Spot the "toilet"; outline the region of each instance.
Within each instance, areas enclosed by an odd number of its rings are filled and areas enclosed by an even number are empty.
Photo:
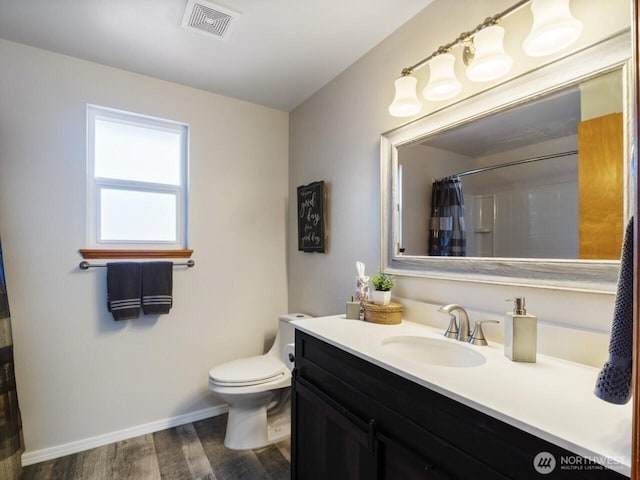
[[[311,317],[298,313],[293,313],[280,316],[277,334],[273,346],[265,355],[250,357],[231,361],[212,368],[209,372],[209,389],[217,394],[229,407],[226,433],[224,444],[228,449],[239,450],[259,448],[289,438],[291,430],[290,404],[291,384],[291,372],[293,368],[293,352],[291,346],[294,342],[294,327],[290,325],[291,321]]]

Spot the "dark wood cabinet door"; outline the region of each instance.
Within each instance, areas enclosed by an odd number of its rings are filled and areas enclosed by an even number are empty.
[[[292,469],[292,479],[297,480],[378,480],[377,465],[377,449],[373,425],[351,415],[337,404],[309,385],[305,385],[303,381],[294,381],[293,404]]]
[[[452,478],[438,468],[430,461],[412,451],[408,450],[405,446],[391,440],[378,434],[379,462],[379,478],[387,480],[401,479],[404,480],[451,480]]]

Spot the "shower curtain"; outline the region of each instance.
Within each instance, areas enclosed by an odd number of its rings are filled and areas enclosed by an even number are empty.
[[[435,181],[432,186],[432,196],[428,251],[430,256],[466,256],[466,238],[464,214],[464,205],[461,180],[455,177]]]
[[[21,473],[21,455],[23,450],[22,439],[22,425],[18,402],[14,372],[13,348],[12,343],[11,324],[2,256],[2,249],[0,243],[0,479],[17,480]]]

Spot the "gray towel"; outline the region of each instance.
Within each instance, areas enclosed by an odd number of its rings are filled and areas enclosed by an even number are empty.
[[[173,262],[146,262],[142,264],[142,307],[145,314],[167,314],[172,306],[172,284]]]
[[[114,320],[122,320],[138,318],[140,313],[141,301],[141,277],[140,264],[133,262],[114,262],[112,263],[107,263],[107,298],[108,310],[112,313]]]
[[[624,239],[621,261],[621,265],[616,296],[609,351],[609,358],[599,374],[596,384],[595,395],[605,401],[615,404],[624,404],[628,402],[632,394],[631,380],[632,376],[633,341],[633,268],[634,260],[633,255],[634,239],[633,216],[627,227]]]

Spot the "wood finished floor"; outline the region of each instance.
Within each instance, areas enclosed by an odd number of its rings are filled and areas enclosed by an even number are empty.
[[[222,415],[200,421],[126,440],[56,459],[24,467],[21,480],[215,480],[288,480],[290,476],[290,441],[288,440],[256,450],[236,451],[226,449],[223,444],[227,415]]]

